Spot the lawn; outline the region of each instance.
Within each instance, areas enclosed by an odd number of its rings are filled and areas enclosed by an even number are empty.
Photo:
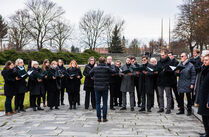
[[[3,86],[4,88],[4,80],[1,74],[0,77],[0,87],[1,85],[2,89],[0,89],[0,111],[4,111],[5,109],[5,101],[6,97],[3,95],[4,91]],[[28,108],[30,104],[29,101],[29,93],[28,91],[25,95],[24,103],[24,107],[27,108]],[[82,79],[81,80],[82,85],[84,82],[85,76],[84,75]],[[14,110],[14,97],[12,103],[12,107]],[[2,71],[3,70],[3,66],[0,66],[0,70]],[[83,72],[84,67],[81,67],[81,71]]]

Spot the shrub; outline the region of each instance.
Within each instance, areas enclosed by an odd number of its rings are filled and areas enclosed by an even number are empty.
[[[82,53],[74,53],[65,51],[54,53],[47,49],[42,49],[39,51],[21,51],[11,50],[7,50],[0,52],[0,64],[3,65],[7,62],[6,61],[10,60],[14,62],[16,59],[21,58],[24,60],[25,64],[26,64],[31,60],[37,60],[41,65],[44,59],[49,59],[50,61],[55,60],[61,59],[63,60],[65,64],[69,64],[72,59],[76,60],[78,64],[86,64],[88,60],[89,57],[93,56],[97,59],[101,56],[100,54],[94,51],[90,50],[86,50]]]

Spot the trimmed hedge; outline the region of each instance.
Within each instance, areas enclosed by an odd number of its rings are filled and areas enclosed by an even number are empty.
[[[25,51],[7,50],[0,52],[0,65],[4,65],[8,60],[14,61],[19,58],[23,59],[26,65],[30,60],[35,60],[42,64],[44,59],[48,59],[51,61],[61,59],[63,60],[65,64],[68,64],[72,59],[76,60],[78,64],[86,64],[88,60],[89,57],[93,56],[97,59],[102,55],[92,50],[86,50],[82,53],[63,52],[58,52],[54,53],[47,49],[43,49],[39,51],[35,51],[29,52],[31,51]]]

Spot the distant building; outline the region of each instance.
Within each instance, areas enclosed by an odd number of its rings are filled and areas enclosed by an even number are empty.
[[[96,48],[93,50],[101,54],[108,54],[109,52],[108,53],[108,48]]]

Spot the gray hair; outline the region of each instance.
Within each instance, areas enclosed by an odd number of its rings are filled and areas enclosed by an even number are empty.
[[[202,56],[203,57],[207,55],[208,53],[209,55],[209,50],[203,50],[202,53],[201,57]]]
[[[94,57],[92,55],[90,58],[89,56],[88,63],[89,63],[91,59],[93,59],[95,63],[95,61],[96,61]]]
[[[108,56],[107,59],[110,58],[112,59],[112,56]]]
[[[17,67],[19,63],[22,62],[24,66],[24,62],[23,59],[18,58],[15,62],[15,64]]]
[[[31,63],[31,67],[35,67],[33,66],[37,64],[39,65],[40,64],[36,61],[32,61]]]
[[[151,57],[150,62],[155,61],[157,65],[157,59],[156,58],[152,58]]]

